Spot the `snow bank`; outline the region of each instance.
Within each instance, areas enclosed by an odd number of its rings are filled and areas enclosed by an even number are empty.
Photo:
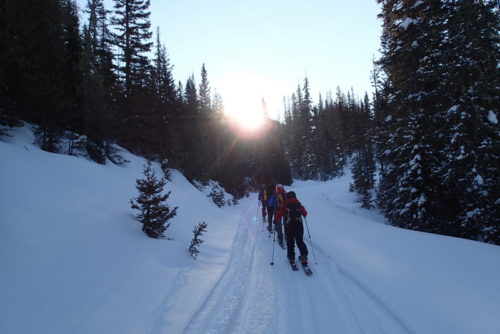
[[[167,184],[167,190],[173,190],[168,204],[180,206],[178,212],[166,234],[171,240],[154,240],[144,236],[128,201],[137,195],[135,180],[142,177],[144,160],[124,152],[129,163],[125,168],[112,165],[99,165],[80,158],[44,152],[32,144],[34,140],[31,129],[27,126],[12,131],[13,137],[4,137],[0,143],[0,262],[2,270],[0,280],[0,333],[141,333],[159,329],[169,321],[159,322],[152,315],[172,305],[166,296],[175,295],[175,291],[190,281],[191,300],[180,301],[189,318],[223,269],[228,259],[232,240],[237,224],[234,210],[221,211],[203,194],[198,191],[177,171],[172,172],[172,181]],[[187,253],[194,227],[201,221],[208,222],[208,230],[197,263]],[[159,166],[155,165],[157,175],[162,175]]]
[[[318,252],[318,262],[322,264],[334,263],[342,274],[367,293],[378,305],[383,307],[413,333],[500,333],[500,291],[498,287],[500,280],[500,268],[497,263],[500,258],[500,247],[473,241],[401,229],[382,224],[383,218],[373,212],[360,208],[354,201],[354,194],[345,191],[351,181],[350,176],[322,184],[315,182],[300,182],[293,188],[311,213],[308,219],[310,231]]]

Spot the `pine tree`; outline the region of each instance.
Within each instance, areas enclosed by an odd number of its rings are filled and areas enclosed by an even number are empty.
[[[204,235],[202,234],[207,231],[207,223],[205,222],[201,222],[203,223],[200,223],[194,228],[193,233],[194,235],[189,248],[188,250],[191,256],[196,260],[199,253],[199,251],[198,247],[205,241],[200,239],[200,236]]]
[[[435,131],[436,127],[435,110],[429,106],[436,103],[435,79],[428,76],[433,70],[426,58],[428,50],[434,50],[437,40],[434,25],[439,3],[435,1],[420,3],[397,1],[387,1],[383,7],[384,15],[383,56],[380,62],[395,89],[390,99],[391,103],[387,107],[395,128],[390,129],[391,134],[385,152],[390,155],[388,163],[382,174],[382,186],[390,186],[384,189],[386,199],[380,202],[388,203],[385,212],[393,224],[416,229],[427,229],[436,223],[434,211],[439,205],[435,197],[436,192],[435,186],[439,184],[436,169],[439,164],[439,157],[436,153],[436,144]]]
[[[202,115],[207,116],[211,113],[211,99],[210,86],[208,78],[208,74],[206,69],[205,64],[202,64],[201,75],[201,81],[198,93],[199,95],[198,99],[199,103],[199,111]]]
[[[286,113],[286,119],[287,121],[285,125],[286,136],[287,158],[291,167],[293,179],[298,179],[302,177],[301,170],[302,169],[301,158],[300,132],[298,127],[300,123],[299,118],[299,107],[302,102],[302,95],[300,87],[299,87],[296,92],[291,95],[288,110]]]
[[[440,76],[448,78],[441,88],[445,103],[442,110],[442,117],[447,140],[444,152],[446,158],[443,170],[444,190],[448,195],[446,211],[452,233],[459,236],[500,244],[500,206],[498,202],[500,195],[500,175],[498,169],[500,162],[500,147],[498,136],[500,129],[497,119],[500,102],[500,88],[498,63],[500,62],[499,38],[500,20],[498,16],[498,1],[447,1],[445,9],[449,18],[446,25],[447,31],[442,47],[450,51],[442,54],[443,61],[447,66]]]
[[[353,183],[354,189],[358,195],[358,200],[363,208],[369,209],[373,208],[372,190],[373,190],[375,182],[374,177],[375,167],[375,163],[372,146],[371,144],[367,144],[367,146],[355,153],[352,163],[352,170],[354,185]]]
[[[78,19],[74,2],[67,0],[50,0],[39,2],[22,0],[3,2],[1,6],[0,39],[2,46],[0,72],[3,87],[0,92],[0,108],[11,120],[20,119],[37,124],[37,139],[42,149],[54,152],[60,151],[59,143],[66,130],[78,130],[81,118],[81,110],[79,110],[79,90],[80,80],[78,70],[78,62],[80,43],[78,33]]]
[[[202,64],[200,76],[201,76],[201,82],[198,91],[198,96],[199,108],[196,119],[198,138],[198,142],[196,148],[198,177],[203,181],[217,178],[215,165],[214,163],[217,159],[215,152],[215,145],[214,141],[215,137],[213,118],[211,107],[210,86],[208,78],[208,73],[204,64]]]
[[[175,84],[172,73],[172,66],[169,59],[166,48],[161,42],[159,27],[157,29],[155,51],[153,79],[156,94],[158,95],[161,102],[166,105],[174,105],[177,101]]]
[[[374,155],[374,151],[372,137],[373,139],[372,117],[368,95],[365,94],[364,100],[358,111],[355,119],[354,119],[352,140],[355,151],[352,161],[352,169],[354,184],[354,189],[358,194],[358,200],[363,208],[369,209],[373,207],[372,193],[375,183],[375,179],[374,175],[376,170]]]
[[[144,167],[143,173],[145,178],[136,180],[136,187],[139,192],[139,196],[130,201],[132,208],[140,211],[135,217],[143,224],[142,229],[150,238],[163,238],[166,230],[170,225],[169,220],[173,218],[176,214],[177,207],[171,209],[166,202],[172,192],[162,193],[167,182],[165,178],[158,179],[149,160]]]
[[[80,62],[82,51],[82,46],[79,29],[79,20],[76,2],[72,0],[61,0],[62,28],[62,34],[64,42],[64,52],[63,57],[65,61],[65,68],[63,75],[65,94],[64,102],[65,113],[67,116],[67,129],[73,133],[83,133],[84,127],[84,117],[82,107],[82,96],[81,92],[82,84],[82,75],[80,66]]]
[[[151,125],[156,124],[156,118],[158,111],[155,104],[155,98],[152,81],[152,69],[148,57],[152,44],[151,40],[152,34],[150,30],[149,10],[150,0],[114,0],[114,15],[111,21],[115,29],[113,41],[118,52],[116,70],[121,86],[121,96],[118,107],[121,112],[118,116],[121,121],[119,131],[120,144],[136,153],[151,156],[155,155],[154,148],[156,139],[150,136],[146,130]]]
[[[304,79],[304,87],[298,86],[296,92],[291,97],[291,104],[289,114],[289,118],[290,122],[286,124],[286,131],[288,139],[288,146],[289,150],[288,154],[294,178],[301,179],[306,179],[310,178],[308,169],[308,165],[315,163],[313,153],[310,149],[312,144],[307,141],[311,131],[312,120],[311,109],[311,102],[309,88],[309,82],[307,78]]]
[[[10,75],[9,68],[12,64],[13,46],[12,34],[14,30],[12,16],[13,16],[12,9],[9,2],[5,1],[0,1],[0,82],[5,83],[0,86],[0,125],[11,127],[14,126],[19,125],[19,116],[15,109],[15,102],[12,96],[11,85],[7,84],[12,82],[13,78]],[[4,133],[0,130],[0,137]]]
[[[83,51],[80,64],[83,80],[82,79],[83,97],[82,106],[84,114],[85,133],[87,137],[86,149],[91,159],[99,163],[104,163],[107,156],[113,162],[119,163],[121,159],[113,150],[111,144],[113,136],[112,130],[114,110],[114,96],[116,92],[116,79],[112,70],[112,61],[113,57],[110,47],[110,33],[107,26],[107,16],[110,12],[104,9],[103,0],[88,0],[86,10],[88,17],[88,23],[83,30]]]
[[[175,83],[173,79],[172,68],[165,46],[163,46],[160,40],[160,32],[158,27],[155,48],[155,56],[153,64],[151,81],[152,107],[152,111],[149,116],[150,122],[148,137],[151,146],[150,151],[154,151],[162,157],[170,159],[175,158],[177,145],[177,150],[182,149],[181,145],[180,132],[181,123],[180,116],[180,104],[177,100]]]
[[[301,138],[302,136],[301,144],[302,156],[301,160],[303,164],[302,178],[306,179],[317,179],[319,166],[319,160],[317,147],[318,145],[318,137],[317,128],[314,124],[313,119],[313,110],[308,77],[304,78],[304,84],[302,90],[303,94],[303,98],[300,110],[301,130]]]
[[[382,40],[383,56],[379,63],[387,76],[387,83],[377,99],[376,113],[378,122],[384,119],[385,126],[378,141],[382,167],[379,200],[392,223],[410,228],[483,240],[498,242],[498,171],[498,138],[498,123],[490,121],[498,101],[498,16],[494,14],[495,1],[465,1],[391,1],[383,2],[384,31]]]
[[[198,110],[199,106],[197,90],[194,75],[191,75],[187,80],[182,93],[181,116],[181,132],[180,137],[183,144],[183,150],[178,154],[179,167],[187,178],[191,180],[197,175],[196,152],[199,135],[197,130]]]
[[[152,36],[150,29],[149,12],[150,0],[114,0],[115,15],[111,20],[117,32],[114,35],[114,41],[116,46],[120,52],[118,58],[120,62],[118,69],[124,87],[125,97],[131,96],[136,88],[145,86],[145,75],[144,70],[149,66],[149,61],[146,54],[150,51],[152,44],[150,40]]]

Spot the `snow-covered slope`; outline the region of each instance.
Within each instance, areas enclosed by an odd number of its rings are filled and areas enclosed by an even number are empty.
[[[378,213],[359,209],[348,190],[349,176],[328,182],[298,182],[286,190],[294,190],[309,212],[307,220],[313,245],[305,231],[314,276],[308,278],[301,272],[291,272],[284,251],[277,246],[274,250],[274,267],[270,265],[274,245],[262,225],[255,194],[241,202],[239,206],[219,209],[175,170],[166,188],[173,191],[169,199],[170,205],[180,207],[166,235],[173,240],[152,240],[143,234],[128,201],[136,195],[135,180],[141,177],[144,160],[124,152],[130,163],[125,167],[97,165],[84,159],[44,152],[32,145],[33,136],[28,126],[11,131],[13,137],[3,137],[0,145],[0,333],[353,333],[500,333],[500,247],[464,240],[404,230],[388,226]],[[197,262],[187,252],[194,226],[203,221],[209,223]]]

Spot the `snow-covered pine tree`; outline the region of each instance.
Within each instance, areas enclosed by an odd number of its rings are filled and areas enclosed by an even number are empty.
[[[445,101],[441,112],[447,141],[444,150],[445,158],[442,172],[447,203],[446,211],[452,233],[459,236],[500,244],[500,174],[499,170],[500,160],[499,126],[498,122],[500,99],[500,78],[498,65],[500,61],[500,38],[498,34],[500,27],[500,18],[498,14],[498,1],[445,1],[445,9],[448,17],[442,45],[443,49],[448,51],[442,54],[442,62],[446,66],[441,76],[445,78],[440,88]]]
[[[358,195],[358,200],[363,208],[369,209],[373,208],[372,190],[373,190],[375,182],[374,175],[376,169],[373,152],[373,148],[371,144],[367,144],[367,146],[363,149],[358,150],[354,155],[351,168],[352,170],[354,185],[353,183],[354,189]]]
[[[372,116],[368,97],[365,93],[364,101],[353,122],[354,131],[352,137],[353,147],[356,151],[353,155],[352,164],[351,168],[354,182],[353,186],[358,195],[358,200],[363,208],[369,209],[373,207],[372,193],[375,185],[375,177],[376,166],[374,157],[373,132],[372,125],[373,127]]]
[[[303,96],[299,114],[300,118],[299,133],[301,138],[300,142],[301,148],[300,152],[302,156],[300,160],[301,164],[301,173],[303,179],[317,179],[318,173],[319,160],[318,158],[317,143],[318,139],[316,126],[314,126],[312,110],[312,103],[309,84],[309,79],[305,76],[302,90]]]
[[[342,123],[342,119],[339,105],[336,100],[335,103],[330,93],[326,98],[324,114],[325,113],[324,121],[326,122],[324,136],[330,153],[324,157],[324,164],[327,168],[325,170],[326,175],[329,175],[329,178],[335,177],[343,174],[343,169],[347,162],[343,138]]]
[[[142,229],[150,238],[163,238],[165,230],[170,226],[169,220],[176,215],[177,207],[171,209],[166,202],[171,193],[162,194],[163,189],[167,182],[165,178],[157,179],[150,160],[144,167],[143,173],[145,178],[136,180],[136,187],[139,192],[138,197],[131,200],[131,207],[139,211],[136,217],[143,225]]]
[[[386,97],[377,101],[384,103],[387,139],[377,141],[384,142],[381,157],[381,178],[379,200],[391,222],[399,226],[499,243],[499,178],[498,111],[499,99],[498,68],[499,58],[498,37],[499,23],[495,1],[409,1],[391,0],[383,2],[384,29],[382,39],[383,56],[379,62],[387,77]]]
[[[435,188],[440,182],[436,170],[440,163],[439,152],[441,141],[436,130],[435,108],[439,100],[435,88],[436,84],[435,69],[429,59],[437,53],[436,23],[443,21],[435,19],[440,15],[439,1],[401,1],[397,0],[384,2],[383,7],[384,29],[382,39],[383,55],[379,63],[387,76],[392,93],[388,96],[386,105],[389,137],[385,144],[383,158],[387,160],[381,174],[381,188],[378,193],[384,197],[378,200],[385,205],[384,210],[391,222],[396,225],[419,230],[427,230],[436,226],[436,210],[440,204],[435,195],[438,193]]]

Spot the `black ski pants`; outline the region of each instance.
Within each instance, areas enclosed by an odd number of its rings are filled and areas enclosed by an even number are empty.
[[[284,217],[281,217],[279,220],[275,221],[274,220],[274,225],[276,233],[277,233],[278,241],[281,244],[279,245],[283,244],[283,236],[282,221],[284,221]],[[275,215],[276,217],[276,212]]]
[[[287,257],[290,259],[295,259],[295,242],[302,256],[308,256],[308,250],[306,245],[303,240],[304,229],[302,222],[291,222],[286,224],[285,225],[285,232],[287,244]]]
[[[274,212],[274,208],[269,206],[267,206],[267,210],[268,226],[269,231],[272,231],[272,225]]]

